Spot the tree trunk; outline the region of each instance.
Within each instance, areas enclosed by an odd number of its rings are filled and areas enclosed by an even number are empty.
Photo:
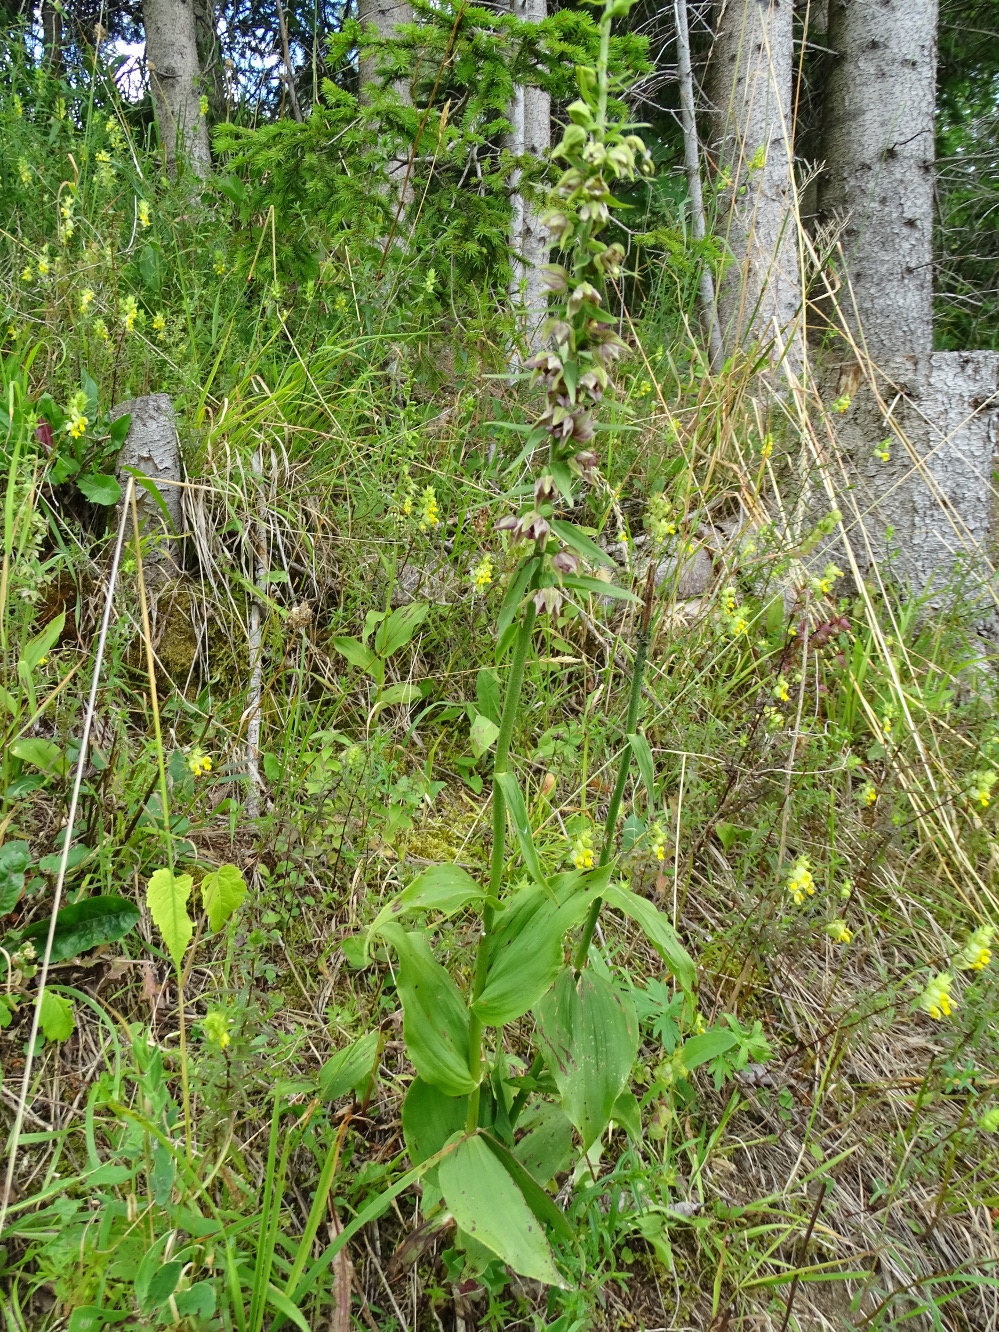
[[[537,345],[539,330],[547,309],[547,289],[543,279],[542,267],[549,261],[549,237],[538,212],[520,191],[521,172],[518,167],[511,175],[511,302],[519,312],[526,337],[533,348]],[[510,117],[513,128],[507,142],[510,152],[517,157],[529,156],[539,158],[547,155],[551,145],[550,95],[540,88],[516,85]],[[511,12],[521,20],[538,23],[547,16],[547,0],[511,0]]]
[[[204,179],[211,167],[210,148],[205,120],[200,111],[199,81],[201,72],[198,58],[195,15],[193,0],[144,0],[143,13],[146,38],[146,58],[160,136],[165,152],[168,170],[175,173],[177,156],[184,152],[195,173]]]
[[[414,22],[414,11],[408,0],[358,0],[358,18],[363,28],[373,24],[382,40],[387,40],[397,36],[397,26]],[[409,160],[408,155],[392,156],[387,163],[387,175],[392,196],[397,202],[402,191],[405,204],[411,203],[413,196],[412,182],[405,184]],[[370,103],[370,95],[366,91],[367,86],[375,82],[378,74],[378,55],[373,53],[359,59],[359,98],[362,103]],[[401,101],[408,106],[412,101],[410,89],[402,79],[394,83],[394,88]]]
[[[41,13],[43,36],[44,62],[48,71],[58,77],[63,71],[62,30],[62,14],[50,0],[42,0]]]
[[[840,245],[860,317],[859,329],[849,290],[839,292],[840,313],[856,336],[861,328],[868,352],[875,359],[897,353],[923,354],[932,350],[932,242],[937,0],[831,0],[828,43],[837,54],[827,84],[824,114],[825,170],[819,185],[819,208],[823,221],[844,223]]]
[[[380,38],[387,40],[396,36],[397,26],[414,22],[414,11],[408,0],[358,0],[358,19],[363,28],[373,24]],[[378,71],[378,57],[374,53],[360,58],[359,65],[360,97],[362,101],[370,100],[364,91],[366,86],[376,80]],[[394,85],[402,101],[411,103],[410,89],[400,80]]]
[[[700,149],[697,131],[687,13],[687,0],[675,0],[674,7],[677,33],[678,71],[686,170],[693,237],[698,243],[703,242],[706,235],[706,226],[700,170]],[[721,365],[723,353],[717,316],[713,276],[708,264],[702,261],[699,283],[699,297],[708,340],[710,366],[717,371]]]
[[[728,0],[719,7],[708,85],[713,106],[712,146],[722,179],[718,229],[723,231],[735,260],[719,283],[718,303],[722,336],[727,354],[740,344],[774,342],[776,355],[786,347],[792,364],[800,364],[800,325],[801,291],[791,154],[793,59],[792,0]]]
[[[167,524],[162,509],[153,496],[136,481],[136,509],[143,536],[154,537],[143,559],[161,575],[169,569],[175,572],[179,566],[179,548],[176,538],[184,530],[181,456],[172,402],[168,394],[157,393],[128,400],[113,408],[110,415],[112,421],[127,413],[131,418],[125,442],[118,456],[116,468],[123,489],[129,475],[135,473],[152,481],[156,486],[170,520]]]
[[[877,562],[882,579],[908,584],[918,594],[934,586],[938,605],[959,555],[967,561],[970,573],[988,578],[992,461],[996,443],[996,399],[999,388],[999,353],[987,351],[937,352],[891,357],[878,368],[877,391],[850,365],[838,385],[830,377],[825,395],[828,399],[852,379],[855,386],[847,413],[834,419],[839,453],[849,461],[850,491],[841,498],[847,531],[862,573]],[[842,564],[842,556],[834,542],[827,552],[817,552],[813,562],[817,569],[830,557]],[[971,591],[978,578],[974,577],[964,590]]]

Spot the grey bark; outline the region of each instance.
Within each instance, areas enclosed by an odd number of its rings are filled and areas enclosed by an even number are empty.
[[[387,40],[396,36],[398,26],[414,22],[414,11],[408,0],[358,0],[358,20],[364,28],[374,24],[380,38]],[[412,184],[405,185],[409,159],[408,155],[391,157],[386,165],[390,186],[398,199],[399,192],[404,190],[404,202],[409,203],[413,197]],[[361,102],[370,102],[370,94],[365,90],[378,79],[378,55],[373,53],[359,59],[359,94]],[[410,89],[403,80],[397,80],[393,86],[401,101],[408,105],[412,101]]]
[[[143,0],[143,15],[146,39],[146,61],[159,131],[169,171],[175,171],[178,154],[185,154],[194,172],[204,179],[211,169],[210,149],[205,118],[200,115],[200,66],[198,56],[194,0]]]
[[[883,367],[878,396],[864,379],[843,418],[835,420],[839,451],[852,460],[850,495],[840,500],[851,542],[862,572],[877,560],[884,578],[892,575],[921,593],[934,584],[941,591],[953,572],[955,557],[963,555],[979,573],[985,573],[990,521],[992,460],[996,442],[996,397],[999,386],[999,354],[988,351],[931,352],[891,358]],[[887,440],[888,461],[876,455]],[[884,564],[890,548],[894,551],[894,563]]]
[[[155,484],[169,516],[169,524],[155,498],[136,480],[136,506],[142,535],[158,538],[149,545],[144,561],[165,573],[169,564],[179,567],[179,548],[176,538],[184,529],[181,461],[178,436],[170,395],[160,393],[144,396],[123,402],[110,411],[111,420],[130,413],[131,420],[127,436],[117,460],[117,478],[124,488],[129,475],[148,478]]]
[[[700,154],[696,120],[686,0],[674,0],[677,35],[679,85],[686,171],[691,212],[691,223],[694,239],[698,242],[705,240],[706,226],[700,170]],[[723,356],[721,337],[715,306],[714,278],[706,261],[702,266],[699,282],[699,296],[708,340],[710,365],[715,369],[720,368]]]
[[[819,208],[823,221],[843,223],[841,245],[868,352],[875,358],[903,352],[918,354],[932,350],[932,222],[937,0],[830,0],[828,43],[837,54],[827,83],[824,111],[824,172],[819,185]],[[843,289],[839,297],[840,313],[856,336],[859,330],[849,291]]]
[[[537,344],[539,330],[547,308],[547,290],[541,270],[549,258],[549,233],[541,221],[541,215],[520,190],[522,174],[518,167],[511,175],[511,302],[520,311],[525,332],[532,347]],[[539,158],[547,155],[551,145],[550,95],[540,88],[517,85],[509,115],[513,128],[506,143],[515,157],[529,156]],[[511,0],[511,12],[522,20],[537,23],[547,17],[547,0]]]
[[[710,97],[713,106],[712,147],[723,183],[719,201],[719,223],[735,260],[719,282],[718,310],[726,353],[741,344],[774,342],[789,347],[789,360],[799,365],[801,291],[791,154],[793,59],[792,0],[729,0],[719,6],[709,74]]]
[[[62,15],[50,0],[42,0],[41,13],[43,36],[44,62],[49,72],[59,76],[63,71]]]

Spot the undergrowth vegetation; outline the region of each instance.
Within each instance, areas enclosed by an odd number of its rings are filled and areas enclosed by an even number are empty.
[[[309,122],[221,132],[217,178],[166,180],[137,115],[98,67],[70,81],[8,63],[0,103],[0,203],[5,229],[0,610],[0,1023],[8,1174],[0,1261],[8,1328],[498,1328],[996,1326],[997,1179],[994,789],[999,766],[994,669],[981,609],[958,594],[928,606],[809,557],[843,522],[806,495],[808,423],[826,407],[765,392],[744,358],[710,374],[686,325],[700,259],[620,99],[644,52],[609,31],[617,0],[595,21],[561,18],[566,49],[583,63],[555,162],[548,222],[556,241],[550,350],[511,357],[502,163],[488,161],[469,192],[458,169],[508,99],[512,70],[469,29],[424,131],[433,138],[424,210],[396,244],[389,193],[369,185],[399,146],[370,127],[417,114],[386,100],[364,110],[331,84]],[[115,473],[132,398],[155,391],[172,395],[185,463],[183,536],[165,544],[133,524],[140,483]],[[452,30],[443,19],[425,69],[430,85]],[[647,230],[614,223],[623,198]]]

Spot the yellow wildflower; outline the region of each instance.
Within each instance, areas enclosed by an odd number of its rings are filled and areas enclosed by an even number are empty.
[[[216,249],[213,256],[214,262],[214,271],[216,275],[221,276],[225,274],[226,270],[225,258],[221,250]]]
[[[150,208],[148,202],[143,199],[139,199],[137,206],[138,219],[140,224],[143,228],[149,228],[151,221]]]
[[[917,1006],[935,1020],[951,1016],[957,1002],[950,992],[953,981],[951,973],[943,972],[932,978],[917,1001]]]
[[[774,687],[773,692],[774,697],[782,702],[789,702],[789,685],[786,677],[782,674],[778,679]]]
[[[428,486],[421,492],[420,502],[419,526],[422,531],[426,531],[428,528],[436,526],[439,520],[439,513],[434,487]]]
[[[29,185],[32,183],[32,176],[30,166],[26,158],[22,156],[19,160],[18,167],[19,174],[22,184]]]
[[[126,329],[130,334],[134,329],[135,323],[138,315],[138,311],[136,299],[133,295],[129,295],[125,299],[122,305],[122,320]]]
[[[25,282],[30,282],[33,280],[34,274],[33,270],[30,264],[24,267],[21,274],[21,280]]]
[[[852,939],[852,932],[847,925],[845,920],[841,919],[837,919],[830,922],[826,927],[826,932],[833,941],[837,943],[846,944],[850,943]]]
[[[71,398],[67,406],[67,420],[65,428],[73,439],[78,439],[84,435],[89,424],[86,414],[87,402],[86,394],[82,390],[78,390]]]
[[[587,828],[576,838],[572,848],[572,862],[578,870],[591,869],[594,864],[593,835],[591,829]]]
[[[80,312],[85,315],[94,298],[94,292],[91,288],[87,287],[82,290],[80,297]]]
[[[992,955],[991,944],[996,928],[990,925],[978,927],[971,935],[955,960],[955,967],[964,970],[980,971],[990,964]]]
[[[92,329],[94,333],[106,343],[109,339],[109,332],[103,319],[99,318],[93,321]]]
[[[493,565],[490,555],[485,555],[474,567],[472,571],[472,577],[476,593],[483,593],[485,588],[492,583]]]
[[[761,458],[764,462],[769,459],[773,452],[774,442],[771,434],[768,433],[765,437],[761,451]]]
[[[158,310],[152,321],[152,328],[157,333],[159,340],[163,340],[166,327],[166,321],[164,315]]]
[[[873,782],[868,781],[859,793],[859,798],[863,804],[869,807],[874,805],[878,798],[877,790]]]
[[[197,746],[188,755],[187,766],[196,779],[207,774],[212,770],[212,759]]]
[[[834,400],[832,404],[832,410],[838,414],[843,415],[849,408],[851,402],[851,398],[849,394],[845,393]]]
[[[663,863],[665,859],[666,849],[666,841],[665,834],[658,820],[653,823],[649,829],[650,842],[653,853],[659,862]]]
[[[990,805],[992,789],[996,782],[997,776],[995,772],[991,770],[975,771],[972,775],[972,784],[968,792],[969,798],[984,810]]]
[[[209,105],[207,94],[201,94],[199,101],[199,112],[202,117],[206,117],[208,113]]]
[[[802,905],[806,896],[814,896],[816,889],[813,877],[810,870],[810,863],[807,857],[802,856],[796,861],[789,874],[787,882],[787,889],[796,905]]]

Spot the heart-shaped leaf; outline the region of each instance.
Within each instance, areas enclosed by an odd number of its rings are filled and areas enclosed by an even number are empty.
[[[207,875],[201,885],[202,899],[211,931],[217,933],[241,905],[246,895],[247,886],[242,873],[237,866],[228,863],[220,866],[218,870]]]
[[[185,909],[193,886],[193,877],[187,873],[178,875],[165,868],[160,868],[150,877],[147,887],[147,905],[154,922],[159,930],[176,968],[179,973],[185,952],[193,933],[193,925]]]

